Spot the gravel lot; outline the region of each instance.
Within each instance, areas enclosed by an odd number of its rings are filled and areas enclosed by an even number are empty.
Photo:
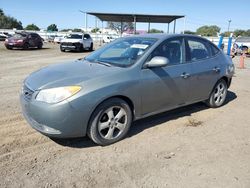
[[[19,92],[24,78],[31,72],[48,65],[76,59],[84,56],[89,53],[60,53],[58,45],[46,44],[42,50],[6,50],[1,41],[0,46],[0,169],[0,187],[103,187],[172,187],[233,187],[250,187],[250,115],[249,111],[250,105],[250,59],[246,59],[247,69],[236,69],[236,73],[231,86],[226,106],[216,109],[209,109],[203,103],[199,103],[141,120],[134,123],[127,138],[115,144],[105,147],[96,146],[87,138],[60,140],[51,140],[32,129],[26,122],[21,114],[19,102]],[[234,61],[237,67],[240,58],[235,57]]]

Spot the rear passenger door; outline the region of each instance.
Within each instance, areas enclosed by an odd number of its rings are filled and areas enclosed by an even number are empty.
[[[220,76],[220,64],[215,52],[216,48],[206,40],[200,38],[194,37],[186,37],[186,61],[189,62],[191,69],[191,73],[190,82],[191,92],[190,97],[194,103],[195,102],[196,102],[207,99],[214,86],[218,80]]]

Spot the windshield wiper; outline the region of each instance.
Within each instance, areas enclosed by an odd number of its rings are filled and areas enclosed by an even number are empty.
[[[112,66],[110,63],[101,61],[97,60],[99,61],[94,62],[96,63],[110,67]]]

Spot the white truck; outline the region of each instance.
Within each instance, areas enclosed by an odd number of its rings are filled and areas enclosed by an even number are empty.
[[[61,40],[60,49],[62,52],[69,51],[77,51],[81,52],[85,50],[93,51],[93,40],[89,34],[71,34],[65,37],[65,38]]]

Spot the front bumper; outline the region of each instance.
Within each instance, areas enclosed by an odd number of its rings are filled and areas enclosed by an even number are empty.
[[[29,99],[22,94],[20,96],[20,100],[23,114],[28,123],[35,129],[45,135],[50,137],[63,138],[81,137],[86,135],[87,126],[89,118],[89,108],[87,107],[84,109],[79,110],[74,107],[66,100],[62,102],[55,104],[49,104],[42,102],[36,101],[34,98],[35,94],[34,92],[34,96]]]
[[[22,43],[12,42],[6,42],[4,43],[6,47],[11,47],[22,48],[23,46],[23,41]]]
[[[82,48],[83,47],[81,43],[67,43],[63,42],[65,43],[61,43],[61,49],[68,50],[78,50]]]

